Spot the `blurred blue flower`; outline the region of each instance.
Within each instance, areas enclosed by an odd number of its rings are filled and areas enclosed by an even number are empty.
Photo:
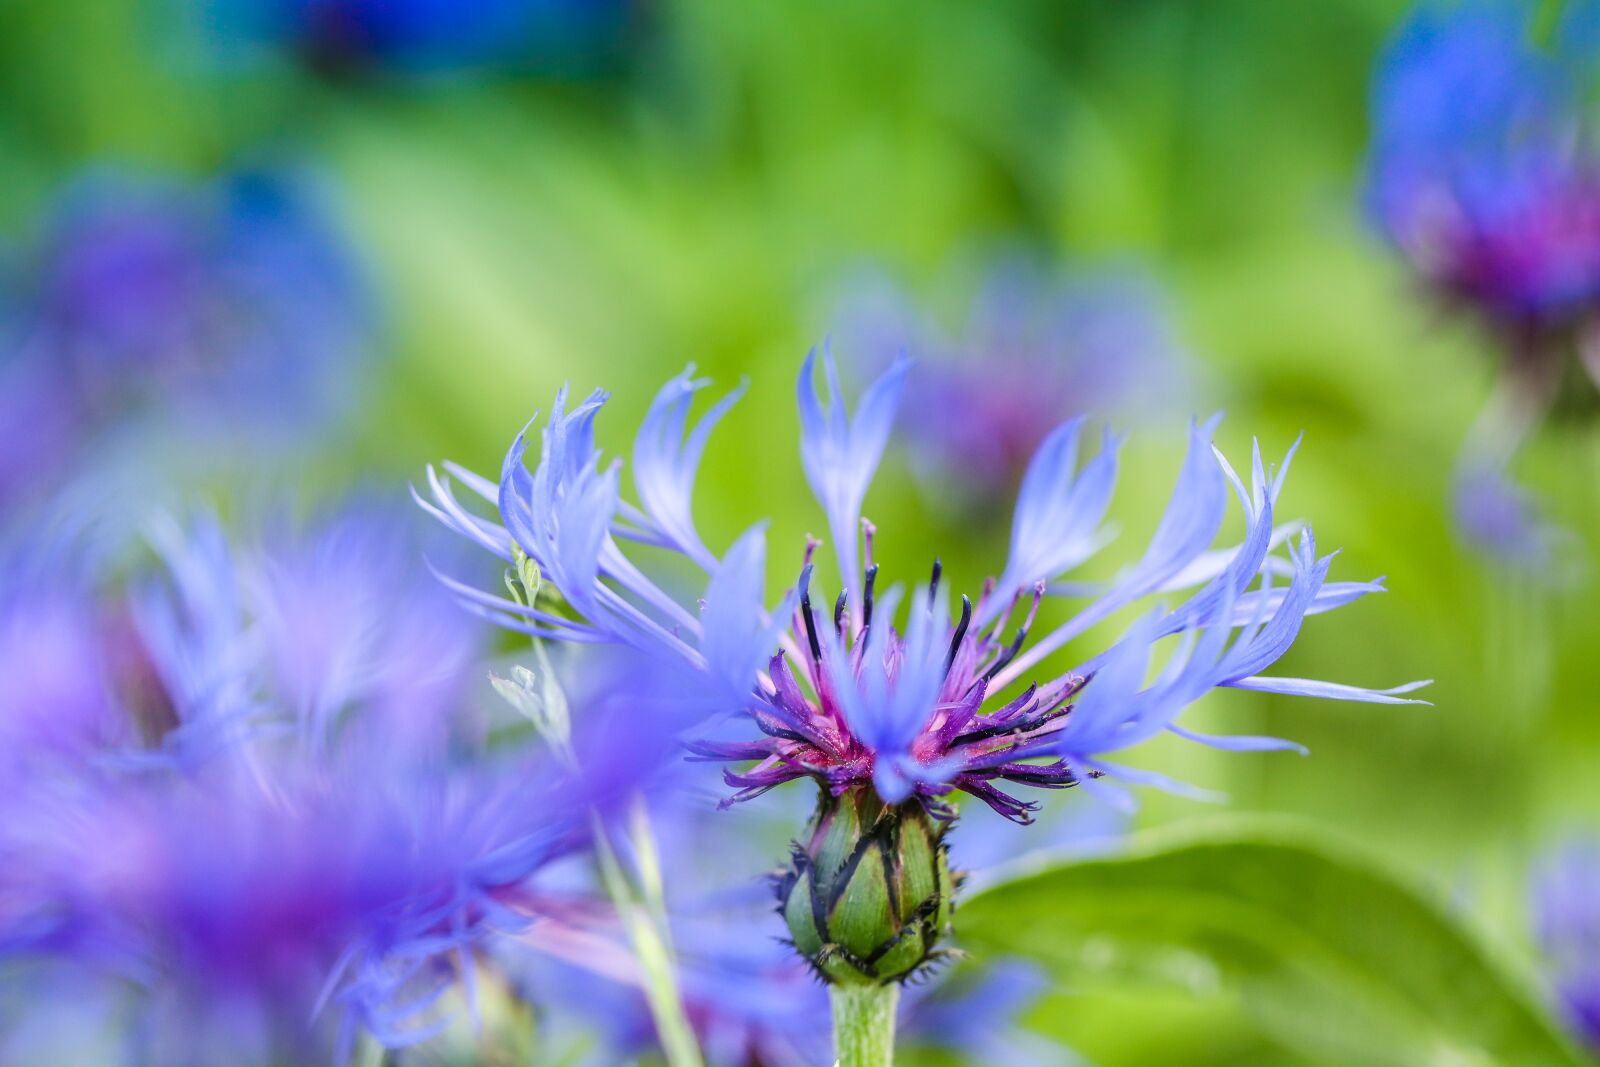
[[[1028,825],[1009,822],[987,825],[982,833],[954,833],[948,836],[949,856],[953,868],[967,873],[969,883],[981,883],[988,876],[1025,857],[1046,853],[1084,857],[1102,855],[1117,850],[1132,827],[1132,816],[1127,811],[1085,792],[1067,795],[1045,805]]]
[[[1600,154],[1595,148],[1592,104],[1600,78],[1595,26],[1600,25],[1600,6],[1586,0],[1565,4],[1543,47],[1536,41],[1532,6],[1507,0],[1473,0],[1451,5],[1425,0],[1395,34],[1379,63],[1372,85],[1373,134],[1366,175],[1366,205],[1377,227],[1435,292],[1487,322],[1504,349],[1500,390],[1473,431],[1458,471],[1455,498],[1458,527],[1471,543],[1506,563],[1535,570],[1551,568],[1562,533],[1539,518],[1528,495],[1509,483],[1501,472],[1557,399],[1570,358],[1577,354],[1592,378],[1600,373],[1594,334],[1600,311]]]
[[[0,493],[48,486],[93,437],[144,416],[155,426],[180,418],[191,430],[304,429],[311,420],[340,410],[372,332],[372,307],[359,269],[306,180],[283,171],[239,170],[208,183],[120,170],[87,170],[67,184],[24,249],[12,282],[0,369],[4,400],[0,401],[6,458],[0,462]]]
[[[1388,45],[1373,83],[1373,139],[1367,174],[1367,203],[1380,229],[1434,286],[1483,313],[1497,326],[1521,337],[1564,329],[1592,317],[1600,291],[1600,160],[1591,145],[1589,103],[1597,72],[1595,51],[1584,45],[1584,27],[1594,19],[1592,3],[1568,4],[1550,48],[1542,50],[1531,43],[1531,6],[1504,0],[1476,0],[1449,6],[1430,0],[1420,5]]]
[[[162,738],[162,753],[183,763],[203,759],[261,731],[295,733],[311,750],[319,747],[342,717],[379,708],[387,745],[403,737],[446,742],[441,731],[459,729],[466,719],[448,714],[458,707],[482,644],[471,621],[446,610],[448,601],[421,567],[419,539],[402,515],[376,505],[353,506],[300,533],[279,526],[266,532],[262,544],[240,554],[214,518],[198,517],[186,530],[169,520],[151,525],[150,538],[166,565],[161,574],[136,582],[130,601],[140,645],[160,683],[174,721]]]
[[[1048,433],[1067,417],[1128,415],[1150,423],[1163,406],[1175,408],[1184,391],[1186,356],[1165,294],[1149,274],[1131,262],[1077,268],[1054,276],[1029,258],[1003,256],[987,270],[961,330],[949,330],[916,307],[907,294],[883,277],[856,279],[837,316],[834,335],[841,351],[876,376],[904,352],[917,361],[905,382],[903,414],[897,430],[930,493],[940,502],[959,504],[981,519],[1015,488],[1032,454]]]
[[[775,935],[764,936],[755,930],[771,913],[770,894],[762,891],[758,907],[753,897],[742,910],[725,910],[721,916],[673,917],[672,930],[679,995],[709,1067],[805,1067],[826,1061],[831,1047],[830,1012],[826,990]],[[591,1061],[599,1066],[647,1054],[659,1047],[646,1000],[624,940],[604,918],[585,934],[569,928],[539,931],[534,935],[536,952],[523,962],[531,994],[564,1010],[599,1033],[603,1046]]]
[[[49,486],[66,458],[78,450],[87,420],[82,399],[58,367],[37,356],[22,353],[11,329],[0,332],[0,433],[0,507],[10,507]]]
[[[421,567],[422,539],[404,514],[377,504],[362,504],[337,513],[308,532],[272,531],[248,576],[273,701],[293,711],[309,744],[316,746],[351,709],[373,704],[386,710],[385,731],[413,739],[411,744],[445,744],[440,729],[459,730],[465,720],[458,714],[468,679],[475,675],[483,644],[481,630],[448,610],[449,598]]]
[[[583,842],[586,818],[545,793],[563,784],[556,767],[488,758],[463,768],[413,753],[402,759],[362,744],[309,764],[293,754],[256,753],[245,766],[217,763],[194,775],[137,777],[57,816],[31,867],[71,872],[57,899],[77,903],[79,921],[95,932],[95,941],[120,944],[142,989],[145,1013],[162,1023],[134,1039],[152,1045],[156,1062],[208,1064],[223,1049],[249,1050],[264,1062],[343,1062],[358,1031],[391,1046],[414,1043],[436,1032],[445,1019],[437,1004],[463,978],[476,944],[490,931],[520,927],[527,919],[518,907],[523,886],[541,867]]]
[[[603,69],[619,49],[635,10],[634,0],[199,0],[205,27],[215,43],[232,52],[256,47],[287,53],[320,70],[340,73],[375,68],[404,75],[434,75],[493,70],[530,71],[546,74],[575,75]]]
[[[908,1045],[947,1050],[962,1057],[965,1062],[1003,1067],[1028,1067],[1044,1063],[1067,1064],[1082,1062],[1060,1045],[1022,1027],[1020,1017],[1053,987],[1048,975],[1034,965],[1018,960],[1001,960],[983,969],[958,973],[950,979],[905,987],[908,994],[901,1002],[898,1030]]]
[[[62,952],[115,960],[121,955],[115,945],[99,936],[85,919],[93,910],[76,907],[74,894],[62,892],[76,876],[76,867],[54,852],[58,833],[72,821],[58,816],[79,814],[99,794],[103,780],[97,757],[139,743],[137,723],[123,702],[115,626],[80,574],[54,552],[39,558],[12,557],[0,564],[0,750],[0,774],[6,785],[0,792],[0,962],[45,952]]]
[[[202,391],[208,401],[273,405],[313,401],[331,366],[356,351],[369,329],[367,297],[356,267],[306,181],[286,172],[241,169],[206,185],[148,174],[102,170],[84,173],[63,191],[33,250],[28,342],[68,368],[84,390],[129,391],[161,388]]]
[[[0,690],[0,764],[7,782],[16,782],[42,763],[75,765],[92,754],[133,742],[135,724],[125,715],[114,679],[114,664],[109,648],[110,625],[82,582],[65,570],[42,571],[38,565],[13,561],[0,568],[0,664],[6,683]]]
[[[447,1023],[457,990],[471,1002],[475,958],[488,934],[522,927],[540,908],[529,884],[554,861],[587,844],[593,812],[602,818],[668,754],[672,720],[636,694],[584,695],[584,718],[562,753],[535,745],[525,730],[488,744],[488,731],[463,711],[464,683],[478,667],[474,623],[441,603],[443,592],[421,570],[404,512],[356,507],[307,533],[267,532],[256,546],[231,545],[214,519],[154,529],[165,578],[136,584],[126,620],[108,595],[53,573],[0,585],[0,736],[8,785],[0,804],[0,955],[9,966],[65,967],[80,985],[125,984],[140,1024],[120,1036],[150,1063],[345,1063],[359,1034],[396,1048],[429,1038]]]
[[[1499,560],[1538,571],[1548,570],[1555,562],[1563,546],[1570,541],[1570,534],[1544,520],[1530,494],[1510,480],[1505,473],[1480,464],[1467,462],[1457,472],[1453,488],[1455,521],[1465,536]]]
[[[1103,547],[1118,445],[1108,434],[1095,457],[1078,464],[1082,419],[1070,420],[1048,435],[1023,477],[1007,566],[952,621],[936,562],[931,581],[878,594],[872,527],[859,512],[885,445],[908,367],[899,361],[869,388],[853,417],[846,409],[831,358],[824,357],[828,402],[815,391],[815,357],[807,358],[798,385],[804,469],[833,534],[842,588],[830,614],[814,597],[814,541],[807,546],[795,592],[770,610],[758,579],[762,529],[754,528],[720,561],[687,539],[690,478],[676,470],[633,505],[620,500],[617,463],[603,461],[593,442],[593,419],[607,397],[598,391],[569,414],[559,394],[534,471],[525,468],[526,432],[512,443],[498,486],[454,465],[428,472],[430,496],[419,503],[448,526],[517,567],[530,560],[566,601],[507,599],[446,578],[465,606],[501,625],[542,639],[619,644],[653,652],[700,672],[707,715],[746,713],[761,735],[754,740],[707,739],[691,746],[698,759],[757,762],[753,770],[725,775],[740,801],[797,778],[812,777],[836,795],[868,782],[891,805],[913,799],[947,817],[942,797],[961,789],[1020,822],[1037,806],[995,788],[996,779],[1051,789],[1085,783],[1126,802],[1110,778],[1176,787],[1175,783],[1108,762],[1104,756],[1166,731],[1231,750],[1298,747],[1272,738],[1217,738],[1193,734],[1176,723],[1183,709],[1217,686],[1392,704],[1416,685],[1380,690],[1260,674],[1287,652],[1306,616],[1337,607],[1381,588],[1377,583],[1331,583],[1308,529],[1284,558],[1273,553],[1295,530],[1273,524],[1286,469],[1269,473],[1256,450],[1248,488],[1209,443],[1209,426],[1191,428],[1188,456],[1165,514],[1139,562],[1105,586],[1052,585]],[[1043,682],[1012,688],[1047,655],[1109,616],[1154,594],[1199,587],[1174,609],[1152,609],[1107,651]],[[688,556],[709,574],[707,600],[699,616],[668,595],[623,552],[623,542],[641,542]],[[1022,651],[1045,595],[1085,596],[1089,605]],[[1248,537],[1234,549],[1213,550],[1232,485],[1245,514]],[[683,430],[681,378],[659,394],[650,418]],[[451,475],[475,495],[497,505],[503,526],[474,514],[456,497]],[[1169,637],[1177,640],[1152,684],[1146,672]],[[1009,636],[1007,623],[1024,600],[1027,615]],[[685,454],[698,457],[698,429]],[[766,671],[753,669],[763,643]]]
[[[1533,891],[1534,931],[1547,959],[1550,972],[1562,1008],[1576,1036],[1600,1051],[1600,839],[1591,835],[1571,839],[1547,855],[1535,876]]]
[[[236,555],[219,521],[205,516],[195,519],[186,531],[173,520],[155,523],[149,536],[165,565],[160,574],[139,580],[130,594],[130,606],[139,640],[171,716],[158,741],[162,754],[190,763],[224,752],[245,740],[270,712],[263,700],[260,644],[247,614]]]

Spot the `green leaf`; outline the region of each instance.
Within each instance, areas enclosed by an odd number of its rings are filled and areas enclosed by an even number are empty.
[[[1525,978],[1439,902],[1358,849],[1320,839],[1314,827],[1253,819],[1232,819],[1136,838],[1124,855],[1093,859],[1036,858],[994,876],[960,903],[956,926],[964,947],[980,958],[1003,954],[1032,958],[1072,985],[1153,980],[1237,996],[1262,1028],[1300,1053],[1335,1064],[1405,1067],[1578,1067],[1585,1062],[1539,1007]]]

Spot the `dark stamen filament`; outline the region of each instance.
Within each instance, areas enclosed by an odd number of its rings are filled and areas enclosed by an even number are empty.
[[[863,598],[863,630],[871,624],[873,614],[875,581],[879,570],[878,565],[874,564],[866,568]]]
[[[963,593],[962,600],[962,616],[954,632],[950,645],[944,670],[948,673],[960,646],[965,636],[971,621],[973,612],[972,602],[968,596]]]
[[[1018,654],[1036,618],[1045,589],[1043,583],[1038,583],[1035,587],[1031,606],[1027,615],[1009,646],[999,655],[982,676],[982,680],[987,682],[1008,665]],[[1012,607],[1008,607],[998,624],[995,633],[1004,625],[1005,618],[1009,616]]]
[[[1001,670],[1005,668],[1018,654],[1028,634],[1028,629],[1026,625],[1019,629],[1013,640],[984,673],[982,677],[982,681],[989,681]]]
[[[813,566],[807,564],[802,570],[799,580],[801,613],[813,659],[820,663],[822,655],[811,604],[809,586]]]

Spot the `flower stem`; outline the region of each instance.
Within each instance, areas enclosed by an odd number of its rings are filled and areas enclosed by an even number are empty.
[[[675,966],[660,877],[658,857],[641,801],[635,805],[631,843],[640,868],[639,885],[635,886],[624,870],[611,843],[604,822],[595,815],[595,852],[608,892],[627,931],[640,972],[641,984],[669,1067],[703,1067],[704,1062],[678,988]]]
[[[900,985],[892,983],[881,985],[852,985],[837,984],[829,987],[834,1025],[838,1067],[892,1067],[896,1012]]]

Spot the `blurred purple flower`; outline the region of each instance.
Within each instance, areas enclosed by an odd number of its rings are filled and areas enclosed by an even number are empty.
[[[1571,535],[1542,518],[1537,505],[1528,492],[1510,481],[1505,474],[1487,467],[1469,463],[1458,470],[1453,490],[1456,523],[1468,539],[1504,562],[1541,571],[1548,570]]]
[[[96,757],[137,743],[136,723],[122,702],[106,614],[67,562],[49,553],[44,559],[12,558],[0,565],[0,739],[0,865],[0,961],[41,952],[117,953],[94,935],[81,910],[60,891],[76,872],[50,850],[67,821],[58,816],[81,812],[102,786]]]
[[[358,1030],[394,1047],[434,1034],[445,1019],[437,1002],[454,988],[480,939],[493,930],[517,928],[527,920],[518,907],[525,884],[541,867],[584,841],[586,818],[557,800],[559,769],[530,762],[484,760],[465,768],[410,753],[403,758],[357,746],[309,765],[292,754],[258,753],[246,763],[215,763],[195,775],[135,776],[60,813],[30,859],[34,868],[61,871],[56,904],[94,935],[73,942],[120,945],[120,963],[139,980],[146,1012],[163,1024],[132,1039],[152,1043],[158,1062],[207,1064],[222,1049],[258,1055],[262,1062],[344,1062]]]
[[[388,508],[366,507],[335,516],[310,535],[277,535],[251,574],[259,626],[277,700],[293,709],[312,737],[327,732],[338,713],[366,702],[388,709],[387,730],[432,732],[452,718],[481,649],[480,631],[447,611],[449,599],[420,566],[420,539],[406,515]]]
[[[1419,6],[1389,45],[1376,73],[1373,89],[1373,144],[1368,163],[1367,194],[1370,211],[1385,234],[1439,290],[1472,306],[1499,327],[1513,333],[1543,334],[1591,317],[1600,294],[1600,157],[1589,147],[1588,98],[1596,71],[1593,50],[1584,46],[1585,12],[1592,21],[1592,3],[1569,4],[1550,49],[1540,50],[1530,42],[1531,7],[1506,0],[1474,0],[1449,7],[1431,0]]]
[[[244,741],[270,712],[263,700],[260,642],[248,619],[235,552],[218,520],[204,516],[196,518],[186,531],[174,521],[155,522],[149,536],[164,565],[159,575],[141,579],[130,593],[130,607],[140,645],[170,710],[169,727],[158,739],[161,752],[188,764],[231,749]]]
[[[953,622],[941,591],[939,568],[910,594],[877,592],[871,525],[860,518],[863,498],[887,441],[908,365],[899,361],[866,391],[853,418],[845,409],[832,359],[824,360],[830,400],[818,397],[810,357],[798,382],[804,468],[832,531],[843,588],[830,613],[814,594],[812,545],[807,548],[796,591],[770,611],[763,595],[764,535],[758,525],[720,560],[705,554],[688,518],[691,478],[679,474],[653,485],[638,507],[621,501],[616,463],[603,463],[593,441],[593,419],[607,397],[599,391],[568,413],[563,389],[543,433],[539,463],[525,468],[526,432],[514,440],[498,486],[452,464],[445,469],[478,497],[497,504],[504,527],[467,511],[449,478],[431,469],[425,509],[457,532],[517,567],[529,559],[567,602],[512,600],[445,578],[469,610],[531,636],[582,643],[614,643],[655,652],[699,672],[707,713],[747,713],[761,736],[754,740],[706,740],[692,746],[700,759],[757,762],[753,770],[725,775],[739,801],[796,778],[812,777],[836,795],[869,784],[890,805],[914,799],[942,817],[951,813],[940,798],[961,789],[1020,822],[1036,807],[994,787],[995,780],[1055,789],[1084,783],[1126,800],[1104,777],[1174,787],[1166,779],[1107,762],[1104,756],[1165,732],[1233,750],[1298,747],[1275,738],[1205,738],[1176,724],[1183,709],[1217,686],[1391,704],[1413,686],[1379,690],[1260,674],[1287,652],[1306,616],[1340,606],[1380,588],[1376,583],[1329,583],[1308,529],[1283,559],[1272,552],[1293,530],[1273,526],[1286,468],[1270,474],[1256,453],[1248,487],[1212,449],[1208,427],[1195,427],[1173,497],[1141,560],[1114,582],[1092,589],[1090,605],[1022,651],[1038,604],[1046,594],[1083,595],[1083,587],[1050,584],[1101,549],[1118,450],[1108,434],[1099,454],[1079,466],[1080,419],[1069,420],[1046,437],[1022,481],[1007,566]],[[1176,608],[1149,611],[1114,647],[1047,681],[1012,689],[1042,659],[1101,620],[1155,593],[1199,587]],[[638,470],[692,468],[709,415],[683,442],[682,397],[702,385],[683,375],[660,392],[646,426],[672,414],[673,434],[641,433],[634,451]],[[711,579],[697,617],[633,564],[622,543],[641,542],[686,555]],[[1228,504],[1230,482],[1246,515],[1247,538],[1234,549],[1212,550]],[[1153,684],[1144,683],[1158,643],[1180,637]],[[1014,634],[1007,627],[1022,602],[1032,603]],[[894,623],[900,602],[910,605],[903,630]]]
[[[49,486],[50,478],[63,465],[63,458],[76,452],[85,423],[84,403],[58,369],[39,358],[23,355],[9,333],[0,333],[0,343],[6,347],[0,353],[0,509],[7,509],[36,490]]]
[[[1533,906],[1536,937],[1547,959],[1551,977],[1564,1013],[1577,1037],[1600,1051],[1600,838],[1590,836],[1573,838],[1546,856],[1533,883]]]
[[[139,639],[172,707],[174,726],[162,742],[167,753],[190,761],[229,748],[258,731],[293,732],[312,750],[318,749],[342,718],[353,717],[379,731],[384,743],[446,744],[445,731],[459,730],[466,720],[456,713],[483,642],[471,621],[448,609],[448,600],[422,568],[421,540],[406,513],[366,503],[344,509],[303,532],[275,526],[254,549],[236,550],[214,518],[199,517],[185,530],[170,521],[153,525],[150,536],[166,565],[161,575],[136,584],[131,601]]]
[[[0,585],[0,672],[10,681],[0,701],[7,789],[0,805],[0,954],[8,963],[64,966],[84,983],[131,982],[139,1025],[121,1036],[151,1062],[202,1065],[227,1057],[258,1063],[343,1063],[360,1032],[393,1047],[425,1040],[449,1020],[446,996],[461,988],[470,1002],[475,957],[489,933],[522,927],[541,905],[529,882],[589,838],[591,812],[603,818],[668,755],[672,719],[638,694],[584,694],[584,718],[564,754],[534,746],[527,734],[502,736],[492,749],[459,705],[478,648],[469,618],[443,607],[400,514],[354,509],[310,534],[268,534],[259,548],[232,547],[213,520],[155,530],[166,579],[137,585],[132,626],[106,627],[105,597],[84,588],[20,582]],[[157,732],[139,728],[148,701],[167,715]],[[114,629],[134,642],[132,651],[117,650]]]
[[[359,271],[306,181],[284,172],[240,170],[205,185],[171,177],[103,169],[83,173],[67,185],[22,254],[0,365],[5,410],[18,418],[0,419],[8,455],[0,464],[0,492],[47,486],[90,437],[147,412],[237,434],[243,427],[304,426],[308,420],[337,410],[348,391],[355,358],[367,347],[372,325],[370,301]]]
[[[811,1067],[831,1061],[831,1023],[827,990],[784,942],[752,935],[750,915],[673,922],[680,994],[709,1067]],[[1062,1062],[1069,1055],[1059,1046],[1022,1029],[1017,1018],[1049,988],[1042,976],[1022,963],[1006,962],[948,978],[937,976],[904,987],[897,1033],[900,1044],[923,1049],[940,1049],[983,1064],[1016,1065]],[[600,1065],[650,1053],[657,1045],[645,998],[626,958],[627,952],[617,935],[576,935],[569,927],[532,936],[538,952],[523,961],[529,994],[589,1021],[605,1044],[591,1061]]]
[[[902,1000],[897,1032],[908,1045],[947,1050],[962,1057],[964,1061],[989,1067],[1029,1067],[1045,1063],[1066,1064],[1080,1062],[1066,1048],[1025,1028],[1019,1018],[1052,988],[1048,976],[1037,967],[1019,960],[1001,960],[983,969],[959,972],[949,979],[905,987],[909,995]]]
[[[242,170],[208,184],[114,171],[88,172],[65,189],[36,245],[31,342],[70,367],[81,389],[131,391],[158,388],[201,391],[209,400],[260,405],[312,400],[320,376],[361,344],[368,328],[366,295],[354,264],[304,180],[283,172]]]
[[[291,54],[319,71],[342,73],[375,69],[402,75],[438,75],[495,70],[524,71],[553,75],[579,75],[603,69],[615,58],[634,14],[635,0],[201,0],[202,19],[213,42],[230,52],[262,47]]]
[[[760,905],[725,911],[719,917],[673,918],[672,927],[678,989],[687,1016],[709,1067],[804,1067],[825,1062],[831,1046],[829,1005],[826,990],[774,934],[759,932],[762,924],[771,917],[770,894],[762,890]],[[603,914],[585,931],[581,926],[536,930],[529,936],[535,950],[520,962],[530,994],[596,1029],[604,1046],[592,1062],[608,1064],[650,1053],[658,1044],[640,979],[622,935]]]
[[[839,347],[876,377],[904,352],[917,361],[904,385],[905,403],[898,431],[925,482],[945,501],[958,497],[980,518],[1015,488],[1032,454],[1048,433],[1067,417],[1128,414],[1148,421],[1156,409],[1181,397],[1185,357],[1165,294],[1146,272],[1129,262],[1053,275],[1025,258],[1014,256],[999,260],[984,277],[962,330],[946,331],[885,277],[856,282],[838,314],[834,335]]]
[[[1127,811],[1085,792],[1079,795],[1070,795],[1045,806],[1035,817],[1035,823],[1026,826],[1010,822],[987,826],[982,833],[952,833],[948,839],[951,865],[980,883],[990,873],[1027,856],[1047,852],[1078,857],[1105,854],[1119,847],[1130,830],[1132,819]]]
[[[1588,1],[1565,4],[1546,47],[1535,43],[1532,6],[1505,0],[1473,0],[1451,5],[1424,0],[1390,41],[1373,78],[1373,132],[1366,173],[1366,205],[1375,225],[1437,295],[1478,315],[1504,348],[1500,389],[1471,435],[1457,477],[1457,525],[1472,543],[1504,562],[1535,569],[1550,567],[1560,533],[1538,517],[1527,494],[1508,483],[1501,472],[1554,403],[1574,354],[1594,378],[1600,370],[1592,338],[1600,312],[1600,153],[1595,150],[1592,100],[1600,75],[1596,48],[1600,6]]]
[[[15,564],[0,569],[0,670],[6,682],[0,689],[0,765],[8,782],[14,782],[40,763],[76,765],[89,756],[131,742],[134,725],[125,714],[113,678],[113,664],[107,650],[108,623],[81,582],[59,574],[37,574],[31,566]]]

